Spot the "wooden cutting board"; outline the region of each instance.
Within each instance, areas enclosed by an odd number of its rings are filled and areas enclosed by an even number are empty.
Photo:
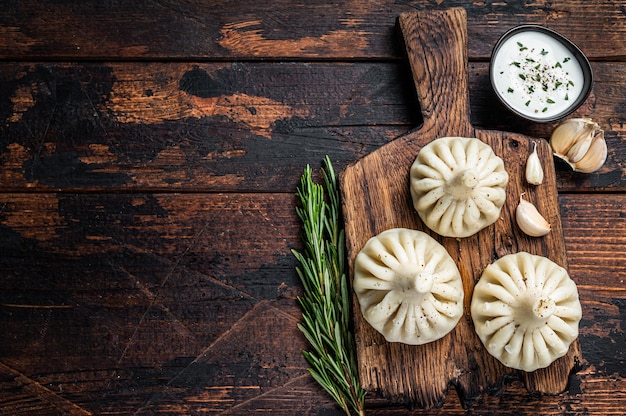
[[[440,405],[449,386],[455,386],[462,400],[470,400],[483,392],[501,387],[504,376],[518,376],[530,392],[558,393],[566,389],[568,378],[581,356],[578,339],[572,344],[567,354],[545,369],[527,373],[506,368],[488,354],[474,331],[470,313],[470,303],[474,286],[486,266],[504,255],[524,251],[547,257],[567,269],[567,262],[560,216],[553,158],[548,142],[513,133],[477,129],[470,124],[469,105],[466,15],[464,9],[454,8],[449,10],[410,12],[399,16],[399,27],[403,35],[423,118],[423,125],[418,129],[394,140],[346,168],[340,177],[350,274],[352,274],[355,257],[368,239],[389,228],[404,227],[425,231],[443,244],[457,264],[462,276],[465,293],[464,315],[454,330],[442,339],[426,345],[412,346],[399,343],[389,343],[364,320],[356,299],[353,295],[355,335],[361,383],[368,391],[375,392],[392,401],[424,408]],[[409,169],[420,149],[432,140],[446,136],[476,137],[489,144],[497,155],[501,157],[510,176],[506,203],[497,222],[471,237],[460,239],[442,237],[427,229],[413,208],[409,187]],[[521,192],[526,192],[525,199],[534,203],[552,226],[552,230],[546,237],[534,238],[524,235],[515,223],[515,211]],[[527,184],[524,177],[526,158],[532,150],[534,140],[537,144],[537,150],[545,172],[544,182],[540,187]]]

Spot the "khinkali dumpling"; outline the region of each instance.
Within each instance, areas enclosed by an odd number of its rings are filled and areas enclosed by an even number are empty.
[[[471,312],[476,332],[489,353],[502,362],[505,366],[530,372],[549,365],[558,358],[566,354],[570,345],[578,337],[578,326],[582,313],[576,285],[570,278],[566,270],[547,258],[523,252],[504,256],[487,267],[475,287],[471,303]]]
[[[508,175],[505,170],[503,161],[495,154],[490,146],[476,138],[452,137],[442,137],[431,142],[420,150],[410,170],[410,189],[414,206],[423,222],[432,230],[443,236],[454,237],[467,237],[494,223],[500,217],[500,211],[505,201],[505,190],[508,183]]]
[[[417,345],[427,343],[441,338],[453,329],[463,314],[463,299],[464,295],[461,277],[455,263],[443,246],[427,234],[420,231],[401,228],[395,228],[383,232],[367,241],[355,260],[353,287],[358,298],[363,315],[367,322],[385,337],[387,341]]]

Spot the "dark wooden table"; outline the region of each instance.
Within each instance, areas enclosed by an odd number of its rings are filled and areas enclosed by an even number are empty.
[[[328,154],[338,170],[422,123],[409,69],[395,29],[399,13],[424,8],[466,7],[468,19],[471,122],[476,126],[547,138],[555,125],[521,122],[498,104],[489,87],[487,70],[491,48],[502,33],[520,23],[540,24],[559,31],[577,44],[591,59],[596,81],[590,97],[575,115],[593,118],[605,129],[609,152],[605,167],[591,175],[576,174],[557,164],[559,199],[571,276],[577,283],[583,308],[580,341],[584,360],[563,394],[552,396],[529,395],[519,380],[506,380],[503,387],[463,405],[451,387],[442,408],[410,414],[626,414],[626,126],[626,1],[595,0],[516,2],[423,1],[272,2],[226,1],[0,1],[0,415],[165,414],[340,414],[333,402],[312,380],[300,351],[308,347],[296,326],[302,315],[295,298],[302,293],[290,248],[302,248],[294,192],[306,164],[317,169]],[[406,414],[410,411],[369,394],[367,402],[370,414]]]

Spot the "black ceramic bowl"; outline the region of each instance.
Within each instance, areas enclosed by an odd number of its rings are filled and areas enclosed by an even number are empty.
[[[588,60],[579,48],[566,38],[554,31],[539,25],[522,25],[507,31],[497,42],[492,52],[490,67],[490,78],[492,87],[496,95],[505,107],[522,118],[536,122],[550,122],[564,118],[580,107],[591,91],[593,80],[592,70]]]

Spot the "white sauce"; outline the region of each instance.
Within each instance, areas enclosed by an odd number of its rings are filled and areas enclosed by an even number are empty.
[[[573,105],[582,92],[584,83],[584,75],[579,62],[561,42],[549,35],[538,31],[525,31],[514,34],[501,45],[493,59],[491,72],[497,93],[514,109],[524,115],[534,118],[550,118],[563,112]]]

